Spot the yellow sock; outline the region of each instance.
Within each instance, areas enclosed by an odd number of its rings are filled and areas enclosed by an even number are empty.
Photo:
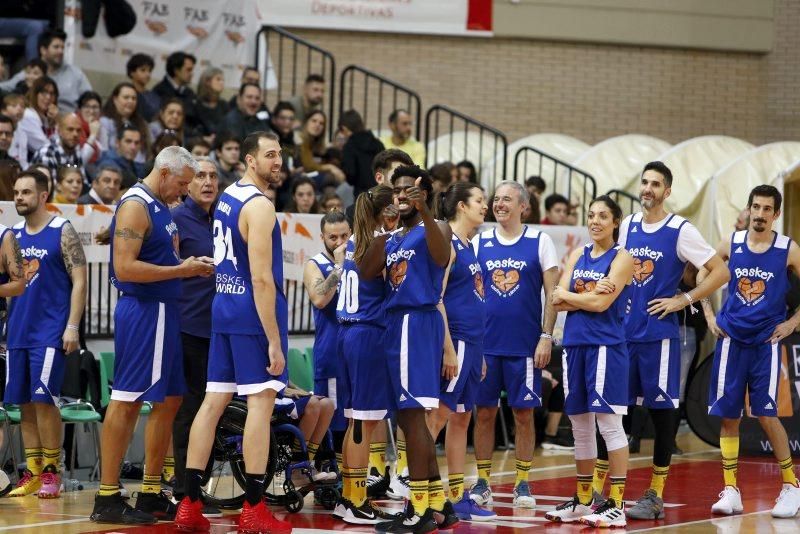
[[[352,468],[350,471],[350,483],[351,487],[350,500],[356,507],[360,507],[366,500],[367,496],[366,479],[367,481],[367,467],[363,468]]]
[[[442,511],[446,502],[442,479],[438,476],[430,479],[428,485],[428,506],[436,511]]]
[[[610,481],[610,488],[609,499],[613,500],[617,507],[621,508],[622,506],[625,486],[626,481],[626,477],[614,477],[609,477]]]
[[[43,452],[42,448],[25,448],[26,468],[34,475],[40,475],[43,468]]]
[[[307,449],[309,460],[309,461],[313,462],[318,451],[320,445],[309,441],[307,444]]]
[[[609,464],[608,460],[602,460],[598,459],[595,464],[593,476],[593,490],[602,495],[607,475],[609,468]]]
[[[515,486],[520,484],[522,482],[528,482],[529,474],[530,468],[531,470],[532,461],[528,461],[516,459],[516,477]]]
[[[175,459],[171,456],[167,456],[164,460],[162,468],[162,476],[164,480],[169,481],[175,477]]]
[[[369,465],[370,472],[374,468],[379,474],[383,475],[385,471],[385,462],[386,442],[376,442],[370,444]]]
[[[100,484],[98,492],[98,496],[110,496],[119,493],[120,489],[118,485],[110,485]]]
[[[144,474],[141,490],[142,493],[159,493],[161,490],[161,475],[152,475]]]
[[[425,512],[429,505],[429,480],[409,480],[411,502],[416,514],[420,516],[424,515]]]
[[[51,465],[52,465],[58,468],[58,466],[61,454],[61,449],[59,448],[52,449],[46,448],[42,448],[43,464],[42,468]]]
[[[463,496],[464,490],[464,477],[463,473],[453,473],[448,475],[448,487],[450,500],[453,502],[457,502],[461,500]]]
[[[784,460],[778,462],[779,466],[781,470],[782,479],[783,483],[798,486],[798,480],[794,472],[793,463],[791,456]]]
[[[592,500],[592,490],[593,488],[592,483],[593,479],[592,475],[577,475],[577,489],[576,494],[580,503],[586,505],[590,504]]]
[[[652,470],[652,474],[651,478],[650,489],[654,490],[659,498],[663,498],[663,492],[668,474],[669,470],[669,466],[663,467],[657,466],[653,463]]]
[[[738,456],[739,448],[739,438],[738,437],[720,437],[720,445],[722,456],[722,461],[724,481],[726,486],[730,486],[737,487]]]
[[[478,460],[476,461],[478,473],[478,478],[483,479],[489,482],[492,465],[492,460]]]
[[[302,448],[301,445],[300,440],[296,437],[295,437],[292,443],[292,452],[296,453],[300,452]]]
[[[406,451],[406,442],[403,440],[397,440],[397,452],[396,473],[399,475],[403,473],[408,467]]]
[[[350,476],[350,469],[346,467],[341,467],[342,481],[342,498],[349,500],[351,495]]]
[[[336,451],[335,456],[336,462],[338,467],[343,468],[343,466],[344,468],[343,457],[342,453]]]

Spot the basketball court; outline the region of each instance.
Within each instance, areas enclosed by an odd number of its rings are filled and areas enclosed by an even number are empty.
[[[771,457],[742,458],[739,463],[739,478],[743,492],[744,514],[732,517],[713,517],[709,511],[723,485],[718,450],[701,442],[691,431],[678,435],[678,444],[684,451],[683,455],[674,457],[665,493],[666,519],[658,521],[629,522],[627,532],[743,533],[748,532],[771,533],[794,533],[800,531],[800,519],[772,519],[769,513],[781,487],[778,467]],[[535,510],[514,510],[511,505],[514,474],[514,451],[495,452],[492,479],[495,502],[493,509],[500,516],[498,520],[485,524],[461,522],[454,532],[485,532],[508,533],[524,531],[543,531],[568,534],[589,529],[579,526],[553,524],[545,520],[543,515],[574,492],[574,467],[571,453],[544,451],[537,449],[532,476],[537,506]],[[130,527],[94,524],[87,520],[93,505],[94,489],[63,493],[61,499],[40,500],[35,497],[0,499],[0,532],[51,533],[159,533],[176,532],[171,522],[145,527]],[[313,497],[308,495],[302,512],[290,514],[274,506],[277,515],[291,520],[296,534],[338,531],[371,532],[372,528],[347,525],[330,517],[330,512],[313,504]],[[626,493],[630,503],[641,495],[649,482],[652,441],[643,441],[641,453],[631,456]],[[213,534],[235,532],[238,513],[226,512],[223,518],[211,519]],[[397,502],[379,502],[388,508],[400,509]],[[473,475],[468,484],[474,481],[475,466],[467,466],[467,472]],[[137,488],[137,483],[127,481],[126,486],[131,492]],[[440,463],[444,469],[444,458],[440,456]]]

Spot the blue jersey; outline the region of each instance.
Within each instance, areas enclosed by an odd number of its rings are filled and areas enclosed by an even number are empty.
[[[13,226],[13,231],[19,243],[23,260],[23,270],[26,281],[26,288],[23,294],[12,299],[9,315],[7,342],[9,349],[44,347],[62,348],[63,342],[62,338],[69,317],[72,282],[63,260],[61,245],[62,226],[69,221],[60,217],[54,217],[37,234],[29,234],[23,221]]]
[[[476,344],[483,344],[486,315],[484,287],[481,266],[476,257],[470,244],[465,244],[454,234],[452,238],[452,245],[455,250],[455,259],[451,266],[443,301],[447,314],[449,330],[453,338]]]
[[[541,333],[543,275],[539,253],[540,232],[527,226],[523,226],[523,234],[512,244],[504,244],[499,240],[495,229],[482,232],[476,239],[476,255],[483,271],[483,278],[487,281],[486,296],[486,324],[484,340],[484,354],[500,356],[532,356]]]
[[[385,284],[382,274],[371,280],[366,280],[361,277],[354,259],[355,245],[355,238],[351,237],[347,244],[342,276],[340,282],[336,312],[338,321],[343,324],[350,323],[369,324],[374,326],[385,327],[384,303],[385,297]]]
[[[785,298],[789,288],[787,272],[788,256],[791,240],[786,236],[775,233],[771,247],[763,253],[754,253],[747,247],[747,231],[740,231],[733,234],[728,265],[731,276],[728,288],[728,296],[717,318],[717,325],[737,342],[747,345],[759,345],[764,343],[770,338],[775,327],[786,319],[786,307]]]
[[[614,345],[626,342],[624,327],[624,317],[629,306],[630,286],[626,286],[607,310],[603,312],[590,312],[581,310],[568,312],[565,323],[563,345],[567,347],[585,345]],[[578,294],[592,291],[599,280],[608,276],[612,263],[621,247],[615,246],[597,258],[591,258],[592,244],[588,244],[574,266],[572,273],[569,287],[570,291]]]
[[[685,262],[680,259],[678,253],[678,240],[682,226],[689,223],[678,215],[669,215],[666,223],[656,231],[651,233],[645,232],[642,225],[642,213],[637,213],[631,217],[626,237],[625,248],[634,259],[634,273],[631,288],[631,313],[627,314],[625,321],[625,333],[628,341],[647,342],[679,337],[678,315],[673,313],[662,319],[647,312],[648,304],[652,299],[673,297],[676,293],[685,268]]]
[[[214,238],[214,254],[216,291],[212,306],[212,332],[226,334],[255,335],[266,335],[255,306],[247,243],[239,230],[239,219],[241,211],[247,202],[264,195],[253,185],[245,185],[235,182],[224,190],[215,208],[213,228]],[[280,226],[276,220],[272,230],[272,273],[274,281],[276,297],[274,313],[284,347],[288,342],[288,305],[283,289],[283,258]]]
[[[144,237],[138,257],[138,261],[161,266],[175,266],[180,265],[178,229],[167,206],[158,201],[148,187],[141,182],[128,189],[121,199],[117,211],[126,202],[138,202],[146,208],[151,225],[148,232]],[[122,282],[116,278],[114,267],[114,246],[116,219],[115,214],[110,225],[111,251],[109,266],[109,277],[116,288],[124,294],[144,299],[162,301],[177,300],[181,293],[181,280],[177,278],[163,281],[142,283],[134,282]]]
[[[385,244],[386,260],[386,311],[393,311],[435,308],[441,298],[444,269],[436,264],[430,255],[425,236],[425,227],[420,223],[405,234],[401,229],[391,233]]]
[[[0,298],[0,340],[4,340],[6,332],[5,326],[6,324],[6,298]],[[0,224],[0,244],[1,244],[7,232],[12,232],[9,228],[4,225]],[[0,285],[8,283],[10,281],[10,277],[8,273],[0,273]]]
[[[313,348],[315,379],[335,378],[338,365],[337,351],[338,325],[336,310],[338,295],[334,295],[328,304],[321,309],[313,307],[313,315],[315,327],[315,336]],[[323,278],[327,278],[334,268],[334,263],[323,254],[319,253],[310,260],[317,266],[322,274]]]

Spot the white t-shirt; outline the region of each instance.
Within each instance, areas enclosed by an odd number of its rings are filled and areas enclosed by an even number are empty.
[[[686,223],[681,226],[677,243],[677,250],[678,258],[683,262],[689,262],[700,270],[716,253],[715,249],[708,244],[694,225],[687,221]],[[624,219],[620,225],[618,244],[624,248],[626,247],[626,240],[630,221],[633,216],[632,214]],[[670,218],[668,214],[664,219],[656,223],[649,224],[642,221],[641,225],[645,233],[654,233],[664,226]]]
[[[544,232],[540,231],[538,251],[538,256],[541,269],[544,272],[554,267],[559,267],[559,262],[554,243],[549,235]],[[495,226],[495,237],[499,243],[505,246],[509,246],[514,244],[522,238],[525,231],[536,231],[530,227],[523,226],[523,233],[513,239],[509,239],[505,238],[500,234],[499,229]],[[477,256],[478,242],[480,234],[476,234],[471,241],[473,250]]]

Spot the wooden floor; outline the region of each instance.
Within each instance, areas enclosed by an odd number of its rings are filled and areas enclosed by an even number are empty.
[[[780,489],[780,478],[777,466],[771,458],[748,458],[740,461],[739,480],[744,502],[744,513],[740,516],[716,518],[710,514],[710,508],[723,484],[718,451],[702,443],[690,433],[679,435],[678,442],[685,454],[674,458],[665,493],[667,511],[665,520],[651,522],[629,521],[627,531],[633,532],[708,533],[800,533],[800,518],[779,520],[771,519],[769,512]],[[513,452],[496,452],[492,481],[496,503],[494,508],[501,518],[490,524],[460,523],[454,532],[505,533],[524,531],[543,531],[567,534],[584,530],[580,527],[547,523],[544,513],[574,493],[574,471],[571,454],[553,454],[537,449],[532,477],[534,481],[532,488],[537,500],[537,510],[514,510],[511,506],[514,461]],[[81,533],[86,532],[163,533],[176,531],[169,522],[152,527],[129,528],[94,524],[88,521],[94,494],[93,489],[66,493],[58,500],[42,500],[32,497],[18,499],[0,498],[0,532],[7,531],[38,533]],[[310,495],[303,511],[298,514],[289,514],[281,509],[275,509],[278,515],[293,522],[295,534],[337,531],[370,532],[370,528],[351,527],[333,520],[327,511],[314,505]],[[651,441],[642,443],[642,453],[631,457],[626,494],[629,501],[635,501],[649,484]],[[235,532],[238,514],[233,513],[220,519],[212,519],[213,533]],[[378,503],[394,507],[399,505],[392,503]],[[468,469],[474,477],[474,464]]]

